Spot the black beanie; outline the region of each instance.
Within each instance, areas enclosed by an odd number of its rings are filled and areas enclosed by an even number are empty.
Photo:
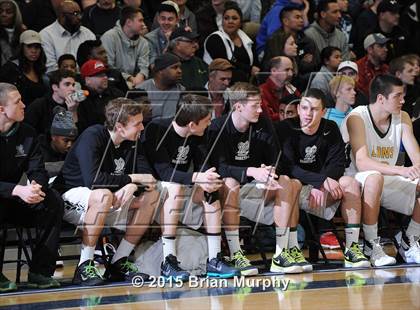
[[[154,68],[153,68],[155,72],[160,71],[169,67],[179,62],[180,62],[180,58],[175,55],[171,53],[166,53],[157,57],[154,62]]]

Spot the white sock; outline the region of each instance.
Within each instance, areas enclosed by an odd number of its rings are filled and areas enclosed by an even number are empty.
[[[169,255],[171,254],[175,256],[176,256],[176,239],[175,237],[171,238],[173,237],[165,238],[167,237],[162,237],[163,253],[163,259],[165,262],[165,258]]]
[[[406,231],[406,235],[409,236],[420,236],[420,223],[415,222],[412,218],[411,220]]]
[[[134,249],[135,245],[127,241],[123,238],[120,243],[111,261],[112,264],[116,262],[118,260],[123,257],[128,257],[133,249]]]
[[[82,244],[81,252],[80,257],[80,259],[78,265],[79,266],[83,263],[88,260],[92,260],[94,259],[95,247],[92,247],[86,246]]]
[[[235,230],[229,231],[225,230],[225,233],[229,248],[231,257],[233,256],[233,254],[242,249],[240,248],[239,235],[239,229],[237,229]]]
[[[289,229],[288,227],[280,228],[281,227],[276,227],[276,247],[275,256],[277,256],[281,253],[284,248],[287,248],[289,236]]]
[[[358,243],[359,235],[360,231],[360,227],[345,227],[345,235],[346,245],[345,243],[346,248],[350,248],[353,242]]]
[[[221,252],[221,235],[207,235],[208,247],[208,257],[209,261],[214,258],[216,258],[218,253]]]
[[[297,227],[290,227],[289,229],[289,233],[288,248],[290,249],[294,247],[295,247],[299,248],[297,232]]]
[[[378,232],[377,223],[376,223],[372,225],[363,224],[364,239],[370,242],[371,241],[377,238],[378,238]]]

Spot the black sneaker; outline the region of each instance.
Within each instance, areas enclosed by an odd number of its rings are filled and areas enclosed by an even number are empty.
[[[16,284],[8,279],[1,273],[0,274],[0,293],[15,291],[17,290],[17,288]]]
[[[281,253],[277,256],[273,256],[272,258],[272,262],[270,270],[270,272],[294,273],[301,273],[303,272],[303,268],[295,260],[290,254],[288,249],[284,248]]]
[[[78,284],[84,286],[94,286],[103,285],[105,282],[103,278],[95,264],[93,260],[88,260],[84,262],[81,265],[76,268],[72,283],[74,284]]]
[[[28,277],[28,287],[33,288],[47,289],[48,288],[57,288],[61,286],[59,282],[51,277],[40,274],[29,272]]]
[[[145,281],[149,281],[149,275],[140,272],[138,267],[133,263],[128,260],[128,257],[122,257],[108,267],[105,273],[104,278],[111,281],[132,281],[133,277],[141,277]]]
[[[220,253],[219,253],[216,258],[213,258],[209,261],[207,261],[207,277],[226,278],[231,278],[235,276],[240,276],[241,274],[241,270],[232,266],[227,262],[224,260]]]
[[[184,282],[188,281],[190,276],[190,273],[180,268],[176,257],[175,256],[170,254],[166,257],[164,261],[161,265],[161,275],[167,279],[168,280],[172,278],[174,280],[180,280]]]

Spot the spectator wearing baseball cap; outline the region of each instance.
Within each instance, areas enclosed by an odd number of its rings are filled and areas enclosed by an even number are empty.
[[[103,124],[105,120],[104,108],[108,101],[118,97],[123,97],[125,94],[118,89],[108,84],[107,68],[103,62],[97,59],[89,59],[81,66],[80,71],[83,82],[83,86],[87,89],[89,93],[85,100],[80,103],[78,110],[78,128],[80,133],[88,127],[97,124]]]
[[[203,89],[208,80],[208,66],[202,59],[195,56],[198,34],[185,30],[181,28],[177,28],[171,35],[168,47],[168,51],[179,57],[181,61],[182,77],[182,83],[187,89],[192,90]]]
[[[363,47],[363,42],[367,35],[371,33],[376,26],[378,22],[377,10],[378,6],[383,0],[373,0],[371,5],[367,8],[363,9],[354,21],[352,29],[351,28],[350,42],[353,46],[352,49],[355,53],[358,59],[365,55],[365,51]]]
[[[161,117],[174,117],[176,110],[176,106],[182,92],[185,91],[185,87],[181,83],[182,78],[181,59],[177,56],[168,52],[155,58],[153,70],[154,72],[153,78],[147,80],[138,86],[137,89],[147,91],[149,101],[152,105],[152,118]]]
[[[27,30],[22,32],[19,38],[19,47],[15,57],[12,58],[3,65],[0,70],[0,82],[7,82],[15,85],[18,89],[26,106],[30,105],[34,100],[43,96],[47,92],[48,88],[45,82],[46,62],[46,57],[41,44],[41,39],[40,34],[32,30]]]
[[[360,59],[356,62],[359,70],[359,79],[355,87],[360,90],[365,96],[369,97],[369,87],[371,80],[375,77],[380,74],[385,74],[389,72],[389,67],[386,63],[387,55],[388,51],[386,43],[389,41],[383,34],[379,33],[374,33],[367,36],[364,41],[364,47],[367,53],[367,55]]]
[[[409,35],[399,24],[400,20],[400,13],[401,7],[396,0],[384,0],[378,5],[377,14],[378,18],[378,22],[375,28],[370,33],[380,33],[389,39],[387,43],[388,53],[386,61],[388,63],[393,59],[409,52],[409,45],[408,41]]]
[[[231,62],[226,59],[222,58],[216,58],[209,64],[208,71],[209,71],[208,82],[205,86],[205,89],[207,89],[209,97],[214,107],[212,118],[220,117],[222,115],[228,113],[230,109],[230,105],[228,99],[223,96],[224,92],[231,84],[232,76],[234,67]]]
[[[353,106],[354,107],[356,107],[360,105],[368,105],[368,99],[366,95],[360,90],[357,87],[359,79],[359,71],[357,63],[356,63],[352,61],[344,61],[339,64],[337,71],[338,75],[347,76],[353,78],[356,84],[355,86],[356,96],[355,102]]]

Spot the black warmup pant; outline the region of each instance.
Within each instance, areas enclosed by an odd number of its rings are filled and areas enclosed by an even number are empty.
[[[46,197],[42,203],[35,205],[30,205],[25,203],[20,199],[8,199],[0,198],[0,223],[7,223],[19,225],[26,227],[37,227],[40,232],[36,241],[32,255],[32,259],[29,268],[30,272],[41,274],[47,276],[52,276],[55,270],[61,225],[62,221],[64,204],[58,192],[49,188],[46,192]]]

